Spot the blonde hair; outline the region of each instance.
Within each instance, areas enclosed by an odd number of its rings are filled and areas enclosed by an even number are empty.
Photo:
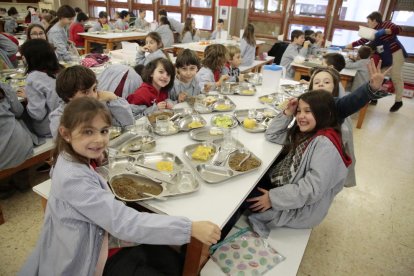
[[[241,52],[240,48],[238,47],[240,46],[232,45],[228,45],[227,48],[227,52],[230,60],[234,59],[233,58],[236,54],[240,54]]]

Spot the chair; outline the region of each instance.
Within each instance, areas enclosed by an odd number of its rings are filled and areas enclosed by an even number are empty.
[[[289,44],[290,43],[284,42],[278,42],[274,44],[268,53],[269,56],[273,56],[275,57],[274,62],[275,64],[280,65],[280,62],[285,51]]]

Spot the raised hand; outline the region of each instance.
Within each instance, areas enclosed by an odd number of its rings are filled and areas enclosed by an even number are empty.
[[[385,76],[391,70],[390,66],[386,71],[382,72],[381,69],[382,60],[379,61],[377,66],[375,66],[375,63],[373,59],[371,59],[367,66],[370,78],[369,84],[371,88],[375,91],[380,89],[382,86],[383,81]]]

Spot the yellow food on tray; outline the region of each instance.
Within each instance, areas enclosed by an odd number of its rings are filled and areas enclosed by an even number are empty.
[[[254,90],[244,89],[246,90],[243,90],[242,89],[241,94],[246,95],[253,95],[255,93]]]
[[[172,172],[173,170],[173,162],[169,161],[160,161],[156,163],[156,168],[160,171]]]
[[[192,129],[193,128],[199,128],[205,126],[199,121],[192,121],[192,122],[188,124],[188,128]]]
[[[243,121],[243,126],[248,129],[252,129],[256,127],[256,121],[255,119],[247,118]]]
[[[266,103],[270,103],[274,100],[273,99],[272,97],[262,97],[261,100],[262,102]]]
[[[209,146],[205,146],[199,145],[191,155],[192,159],[203,161],[206,161],[211,158],[211,157],[214,153],[214,148]]]
[[[217,104],[215,108],[216,110],[221,111],[230,110],[231,108],[231,106],[226,104]]]

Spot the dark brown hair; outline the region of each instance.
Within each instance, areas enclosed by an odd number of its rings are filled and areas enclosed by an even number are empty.
[[[361,59],[366,59],[370,57],[372,52],[371,48],[367,46],[361,46],[358,50],[358,55],[360,58]]]
[[[171,25],[167,17],[166,16],[162,16],[159,20],[160,25],[168,25],[170,29],[171,31],[172,29]]]
[[[96,99],[88,97],[81,97],[73,100],[66,106],[60,120],[60,126],[64,127],[71,134],[77,127],[89,125],[97,115],[101,116],[106,123],[110,126],[111,124],[111,115],[107,107],[102,103]],[[52,153],[53,159],[53,164],[55,164],[60,153],[64,152],[68,154],[76,161],[89,166],[89,160],[85,157],[75,152],[71,144],[64,139],[59,130],[57,136],[55,143],[55,147]]]
[[[59,73],[56,80],[56,91],[60,98],[67,104],[73,96],[79,91],[86,90],[92,87],[97,81],[95,73],[90,69],[86,67],[78,65],[77,65],[66,68]]]
[[[326,54],[322,57],[324,58],[326,63],[328,66],[332,66],[339,72],[343,69],[344,69],[346,64],[345,59],[342,54],[336,53],[329,53],[327,54]]]
[[[382,22],[382,14],[376,11],[377,12],[373,12],[367,16],[367,19],[369,19],[373,21],[375,21],[379,24],[382,24],[383,20]]]
[[[314,68],[311,72],[311,77],[309,85],[309,90],[313,90],[314,83],[314,79],[317,74],[321,72],[325,72],[329,73],[332,77],[334,86],[333,90],[331,93],[334,97],[338,97],[339,95],[339,88],[340,76],[337,70],[333,68],[327,67],[316,67],[318,68]]]
[[[304,32],[300,30],[293,30],[291,34],[291,41],[293,42],[295,38],[299,38],[300,36],[304,35]]]
[[[190,32],[192,38],[193,38],[196,32],[196,30],[192,28],[192,21],[195,20],[191,17],[187,17],[185,20],[185,21],[182,33],[182,35],[183,38],[186,32]]]
[[[33,23],[29,25],[26,31],[27,40],[28,40],[32,39],[30,34],[32,29],[36,27],[42,29],[45,35],[47,41],[47,36],[46,31],[43,26],[43,25],[35,23]]]
[[[253,25],[249,23],[245,28],[243,33],[243,37],[241,38],[245,39],[248,44],[254,47],[256,46],[256,40],[254,31],[254,27]]]
[[[71,18],[75,17],[76,13],[74,9],[71,6],[67,5],[61,5],[57,11],[57,18],[61,19],[64,18]]]
[[[159,33],[155,32],[149,32],[146,36],[145,38],[149,37],[157,42],[158,45],[161,45],[160,49],[161,48],[163,48],[163,44],[161,36],[160,37]]]
[[[154,72],[157,66],[160,64],[164,67],[165,71],[170,75],[170,82],[164,87],[161,89],[168,91],[172,88],[174,84],[175,74],[175,68],[171,61],[167,59],[163,58],[159,58],[150,62],[146,65],[142,71],[142,78],[144,82],[152,85],[153,79],[153,77],[151,76]]]
[[[185,66],[192,65],[196,65],[199,70],[200,66],[200,61],[196,53],[193,51],[189,49],[185,49],[181,51],[180,51],[176,59],[175,65],[177,69]]]
[[[208,68],[213,71],[213,72],[217,70],[221,70],[221,67],[225,64],[228,59],[228,55],[227,50],[225,46],[221,44],[213,44],[208,46],[207,46],[204,53],[204,59],[202,60],[202,64],[203,66]]]

